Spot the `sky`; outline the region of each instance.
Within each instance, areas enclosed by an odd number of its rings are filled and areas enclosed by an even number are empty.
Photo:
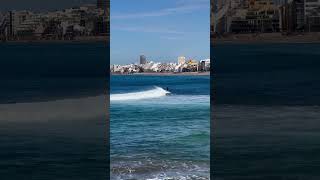
[[[172,61],[176,61],[178,56],[186,56],[187,58],[204,59],[209,58],[210,48],[210,18],[210,0],[117,0],[111,0],[111,53],[111,64],[121,64],[134,63],[138,62],[140,54],[144,54],[148,60],[161,61],[165,62]],[[67,8],[84,4],[96,3],[96,0],[0,0],[0,11],[15,10],[23,10],[46,11]]]
[[[204,59],[209,58],[210,54],[210,0],[121,0],[111,0],[111,35],[110,39],[111,55],[111,64],[119,64],[138,63],[140,55],[144,55],[150,60],[160,62],[176,62],[179,56],[184,56],[188,59]]]

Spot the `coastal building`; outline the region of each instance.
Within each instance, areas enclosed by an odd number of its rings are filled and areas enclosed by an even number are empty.
[[[100,9],[106,10],[108,6],[108,5],[110,2],[110,0],[97,0],[97,8]]]
[[[210,71],[210,59],[204,59],[206,60],[201,60],[199,63],[199,71]]]
[[[250,27],[250,32],[258,32],[267,33],[278,32],[280,31],[279,16],[279,12],[277,7],[274,3],[273,0],[250,0],[249,4],[249,8],[246,14],[246,20],[247,20]]]
[[[187,63],[188,67],[188,70],[192,72],[196,72],[199,71],[199,66],[198,61],[190,59]]]
[[[143,72],[150,73],[159,72],[157,73],[166,72],[170,73],[191,72],[201,72],[210,71],[210,59],[206,59],[198,61],[194,59],[191,59],[187,61],[183,63],[185,61],[186,57],[182,56],[177,59],[180,60],[178,59],[184,60],[179,63],[168,62],[164,62],[146,61],[146,59],[144,55],[140,55],[142,62],[138,64],[114,65],[110,66],[110,71],[111,73],[120,74],[124,74],[139,73]]]
[[[199,64],[199,71],[205,71],[206,67],[205,69],[205,61],[200,61]]]
[[[305,0],[304,5],[305,14],[306,26],[305,28],[307,32],[309,32],[320,31],[320,0]]]
[[[290,2],[286,2],[279,7],[280,15],[280,28],[281,32],[285,32],[289,33],[299,31],[303,31],[304,29],[305,24],[304,5],[304,0],[293,0]]]
[[[214,4],[211,8],[211,34],[213,38],[227,36],[230,34],[237,34],[241,33],[246,34],[255,33],[275,33],[280,32],[283,34],[292,34],[302,32],[320,32],[320,0],[214,0]]]
[[[296,17],[295,11],[296,13],[294,3],[285,3],[279,7],[280,13],[280,30],[281,32],[285,32],[289,33],[295,30],[296,22],[296,20],[295,15]]]
[[[16,11],[18,12],[13,12],[12,25],[13,36],[17,37],[18,39],[22,38],[23,39],[39,39],[41,36],[44,30],[43,26],[41,23],[41,15],[37,14],[32,13],[34,12],[26,11]]]
[[[182,56],[181,56],[179,57],[178,58],[178,64],[185,64],[186,62],[186,57]]]
[[[295,3],[296,17],[295,15],[296,21],[296,30],[301,31],[305,28],[305,13],[304,0],[294,0],[293,2]]]
[[[12,30],[11,27],[12,27],[10,23],[11,22],[10,19],[10,13],[0,13],[0,39],[1,41],[5,41],[9,39],[7,38],[10,38],[12,33],[11,34]]]
[[[215,15],[214,13],[216,8],[216,4],[215,0],[211,0],[210,3],[210,36],[214,34],[215,26],[216,26],[215,23]]]
[[[87,5],[83,5],[79,7],[75,7],[61,10],[45,12],[36,12],[24,10],[18,11],[9,11],[5,13],[1,13],[2,15],[0,19],[0,38],[6,40],[36,40],[40,39],[47,40],[71,40],[75,38],[79,38],[93,36],[109,36],[109,24],[110,22],[109,17],[104,9],[98,8],[95,5],[89,4]],[[108,1],[100,1],[103,3],[108,3]]]
[[[113,65],[109,68],[111,73],[120,74],[125,74],[138,73],[145,72],[149,73],[158,72],[168,72],[172,73],[187,72],[197,72],[210,71],[210,59],[206,59],[199,62],[196,60],[191,59],[185,63],[181,63],[163,62],[156,62],[152,61],[146,62],[142,64],[137,64],[117,65]]]
[[[140,64],[146,64],[147,63],[146,56],[142,55],[140,55]]]
[[[215,18],[215,33],[219,34],[228,33],[245,33],[268,32],[279,32],[279,13],[277,7],[272,0],[227,0],[225,1],[218,1],[217,6],[215,8],[216,12],[214,16]]]

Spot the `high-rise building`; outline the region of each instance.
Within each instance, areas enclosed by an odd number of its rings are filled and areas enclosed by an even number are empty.
[[[108,5],[109,5],[110,1],[111,0],[97,0],[97,8],[103,9],[106,10]]]
[[[13,16],[13,12],[11,10],[9,13],[9,35],[11,38],[14,34],[13,29],[13,25],[14,21],[13,18],[14,20]]]
[[[279,16],[281,24],[280,23],[280,28],[282,32],[289,32],[287,33],[298,31],[303,31],[305,25],[304,8],[304,0],[294,0],[290,2],[285,2],[284,4],[279,7],[280,12]]]
[[[140,64],[146,64],[147,63],[146,56],[142,55],[140,55]]]
[[[300,31],[301,30],[304,28],[305,24],[305,19],[304,4],[304,0],[294,0],[293,3],[295,4],[296,16],[296,29]]]
[[[178,56],[178,64],[185,64],[186,62],[186,58],[184,56],[180,56],[179,58]]]
[[[310,32],[311,31],[320,31],[320,0],[305,0],[304,4],[305,18],[306,24],[306,28],[305,26],[306,31]]]
[[[205,61],[200,61],[199,66],[199,71],[206,71],[206,65],[205,67],[206,63]]]

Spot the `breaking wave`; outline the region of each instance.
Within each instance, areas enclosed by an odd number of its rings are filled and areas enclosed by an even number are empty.
[[[149,90],[142,91],[138,92],[127,93],[119,94],[111,94],[110,96],[110,100],[113,101],[120,101],[133,100],[137,100],[148,99],[157,98],[165,96],[171,92],[167,91],[160,87],[155,86],[153,89]]]

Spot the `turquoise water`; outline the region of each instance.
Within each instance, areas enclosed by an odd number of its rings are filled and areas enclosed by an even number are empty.
[[[163,179],[167,178],[184,179],[184,178],[205,179],[209,179],[210,137],[210,101],[209,76],[112,76],[111,81],[111,106],[110,111],[111,119],[110,126],[111,134],[110,138],[111,146],[111,179]],[[164,94],[167,88],[170,93]]]

